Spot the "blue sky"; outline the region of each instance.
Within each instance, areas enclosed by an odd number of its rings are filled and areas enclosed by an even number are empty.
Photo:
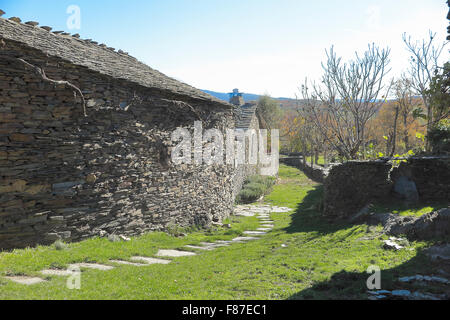
[[[438,32],[438,39],[443,41],[448,23],[446,17],[448,9],[445,0],[381,0],[377,1],[361,0],[328,1],[278,0],[121,0],[96,1],[74,0],[0,0],[0,8],[6,12],[6,17],[17,16],[24,21],[33,20],[52,27],[56,30],[65,30],[128,52],[150,66],[170,76],[199,88],[227,92],[236,87],[245,92],[260,94],[268,93],[273,96],[294,97],[302,80],[306,77],[316,79],[321,75],[321,64],[325,57],[325,49],[335,44],[335,50],[346,59],[351,58],[355,50],[364,50],[370,42],[391,47],[392,72],[389,76],[397,76],[408,67],[408,54],[402,42],[402,33],[406,32],[418,39],[425,38],[429,29]],[[77,5],[81,11],[81,29],[69,30],[67,24],[69,5]],[[448,49],[443,56],[443,60],[449,60]]]

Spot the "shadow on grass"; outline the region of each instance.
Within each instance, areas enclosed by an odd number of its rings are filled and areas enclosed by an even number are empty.
[[[443,274],[450,274],[450,264],[431,260],[421,251],[415,257],[402,264],[390,269],[385,270],[381,270],[381,290],[407,290],[414,292],[437,294],[445,294],[450,298],[450,286],[443,284],[429,283],[425,285],[419,282],[405,283],[397,280],[402,277],[416,275],[418,274],[443,276]],[[328,281],[318,282],[311,287],[303,290],[289,297],[290,300],[357,300],[368,298],[367,287],[367,280],[372,274],[364,272],[350,272],[343,270],[332,275]]]
[[[288,233],[309,232],[318,232],[318,236],[335,232],[339,230],[352,227],[352,225],[348,223],[340,221],[341,222],[328,222],[321,212],[321,206],[323,194],[323,185],[317,185],[313,189],[308,191],[306,195],[300,203],[298,203],[295,213],[292,214],[292,221],[290,225],[283,230]]]

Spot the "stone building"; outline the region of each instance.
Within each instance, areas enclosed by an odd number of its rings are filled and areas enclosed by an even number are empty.
[[[236,175],[246,174],[229,165],[186,165],[176,166],[171,163],[170,156],[173,145],[170,134],[178,127],[193,129],[194,121],[202,121],[204,128],[234,128],[236,110],[234,106],[216,99],[190,86],[170,78],[140,62],[126,53],[89,40],[57,31],[51,32],[51,27],[40,27],[35,22],[21,23],[19,18],[0,19],[0,249],[5,249],[51,243],[56,240],[78,241],[89,237],[110,234],[136,235],[147,231],[162,230],[173,224],[182,227],[193,225],[207,226],[214,221],[220,221],[231,213],[238,182]]]
[[[242,104],[240,108],[238,118],[237,116],[235,127],[237,131],[247,132],[252,129],[255,130],[260,130],[259,121],[256,115],[256,111],[257,105],[252,103]],[[234,194],[237,195],[241,189],[244,183],[246,178],[251,175],[259,174],[259,167],[248,163],[240,164],[241,165],[236,166],[236,171],[234,177]],[[249,152],[250,138],[244,134],[241,138],[241,143],[244,143],[245,149],[245,158],[248,159],[249,157]],[[245,142],[242,141],[244,137]]]
[[[239,92],[239,89],[233,89],[233,93],[229,93],[230,98],[229,100],[230,104],[234,105],[238,107],[243,106],[245,103],[242,93]]]

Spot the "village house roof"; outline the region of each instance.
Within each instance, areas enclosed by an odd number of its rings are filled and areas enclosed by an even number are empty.
[[[7,41],[13,41],[38,50],[50,56],[57,57],[76,65],[85,67],[89,69],[117,79],[123,79],[140,85],[145,87],[169,92],[187,97],[221,104],[231,108],[232,106],[225,102],[209,95],[200,90],[181,82],[171,78],[139,61],[121,50],[116,51],[115,49],[88,39],[82,40],[78,34],[72,35],[58,31],[51,32],[52,28],[44,26],[39,27],[37,22],[29,22],[21,23],[20,19],[16,17],[5,19],[0,17],[0,39]],[[5,12],[0,10],[0,16]]]
[[[236,121],[236,128],[239,129],[246,129],[250,128],[251,122],[255,114],[257,108],[257,104],[255,103],[247,103],[240,107],[240,115]]]

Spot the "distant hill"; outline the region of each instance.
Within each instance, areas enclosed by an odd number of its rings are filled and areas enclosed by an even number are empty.
[[[283,109],[295,109],[297,105],[297,99],[279,97],[281,98],[272,98],[279,101],[280,103],[280,107]],[[229,102],[229,94],[227,93],[218,92],[207,90],[201,90],[204,92],[221,100]],[[256,101],[262,96],[260,95],[248,93],[243,93],[243,97],[245,102]]]
[[[229,99],[229,95],[228,93],[224,93],[207,90],[202,90],[202,91],[215,97],[221,100],[227,101],[228,103]],[[245,93],[243,93],[243,97],[245,102],[254,101],[259,99],[260,95]]]
[[[281,108],[285,110],[295,110],[304,103],[304,100],[300,99],[298,100],[290,98],[285,98],[282,97],[278,98],[272,98],[279,101],[280,105]],[[229,95],[228,93],[224,93],[207,90],[202,90],[202,91],[215,97],[221,100],[227,101],[228,103],[229,99]],[[243,93],[243,97],[245,102],[256,101],[262,96],[260,95],[247,93]],[[388,99],[387,102],[393,101],[395,99]],[[419,99],[421,98],[419,97],[413,97]],[[382,100],[378,100],[376,101],[380,101]]]
[[[207,90],[202,90],[202,91],[215,97],[222,100],[227,101],[229,100],[229,94],[227,93],[218,92]],[[261,95],[254,94],[248,93],[242,93],[243,97],[246,102],[258,100],[261,96]],[[279,98],[274,98],[272,99],[279,100],[286,100],[295,101],[295,99],[289,98],[285,98],[281,97]]]

